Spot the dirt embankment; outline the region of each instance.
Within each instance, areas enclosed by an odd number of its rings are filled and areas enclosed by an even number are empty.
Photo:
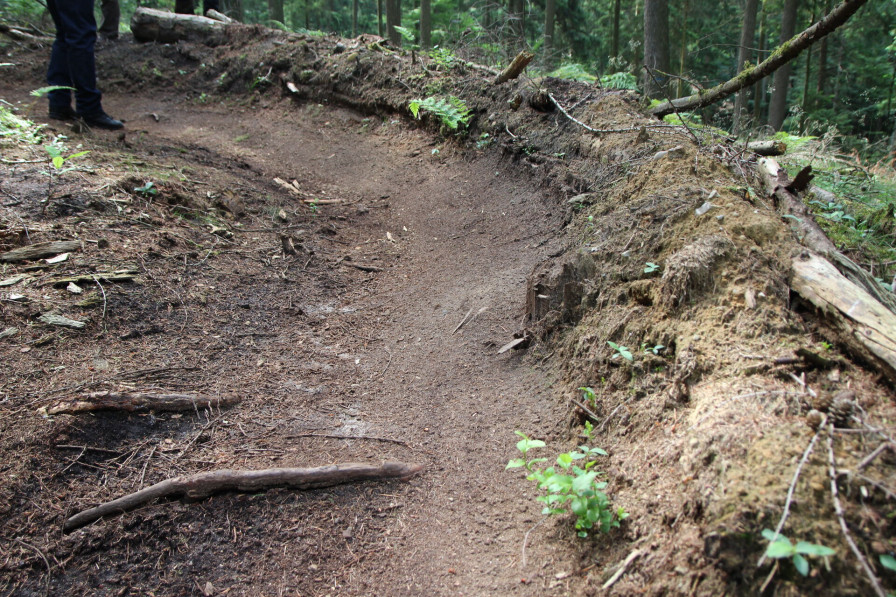
[[[815,433],[804,416],[811,407],[839,420],[832,444],[838,470],[845,519],[863,555],[890,586],[878,556],[892,551],[892,451],[885,450],[857,473],[857,465],[892,434],[893,397],[885,382],[838,350],[838,340],[790,291],[790,262],[802,249],[753,176],[748,158],[717,139],[695,143],[688,130],[657,127],[640,113],[636,96],[548,79],[495,86],[482,68],[396,53],[377,39],[335,40],[237,27],[222,45],[118,43],[99,52],[109,111],[128,120],[126,136],[66,134],[89,147],[91,169],[52,177],[25,152],[4,163],[3,248],[57,238],[81,239],[84,248],[61,265],[7,264],[2,279],[25,275],[2,304],[3,327],[19,330],[0,342],[11,372],[3,380],[3,495],[6,591],[13,593],[155,594],[512,594],[750,594],[766,583],[775,594],[869,594],[869,583],[842,537],[827,478],[827,430],[801,470],[784,535],[835,548],[838,555],[801,577],[788,559],[755,567],[765,547],[761,529],[776,528],[798,461]],[[65,515],[174,474],[221,468],[258,468],[386,458],[420,462],[428,471],[412,482],[254,495],[222,495],[200,504],[163,503],[62,536]],[[570,449],[587,418],[594,418],[594,444],[607,450],[608,495],[632,514],[617,531],[580,542],[563,516],[542,523],[532,487],[502,465],[513,455],[514,429],[546,439],[554,452]],[[40,418],[35,409],[86,390],[123,389],[238,393],[244,400],[233,409],[180,415],[146,414]],[[473,112],[467,138],[447,141],[406,120],[408,101],[449,94],[462,98]],[[16,96],[40,79],[39,55],[20,53]],[[53,310],[88,324],[81,332],[46,326],[38,317]],[[90,302],[54,280],[81,273]],[[133,271],[138,283],[103,283],[96,272]],[[557,111],[548,93],[591,128],[616,132],[593,135]],[[495,353],[518,332],[530,340],[524,352]],[[594,388],[587,412],[573,404],[583,386]],[[624,574],[602,587],[633,552]],[[272,180],[297,180],[293,193]]]

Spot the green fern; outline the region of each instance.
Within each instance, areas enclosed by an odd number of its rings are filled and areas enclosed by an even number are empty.
[[[472,118],[472,113],[463,100],[454,96],[443,98],[432,96],[422,100],[414,100],[410,102],[409,109],[415,118],[419,119],[421,109],[437,117],[443,125],[453,131],[457,131],[462,126],[466,126]]]
[[[611,89],[638,90],[636,76],[628,72],[617,72],[611,74],[605,75],[600,78],[600,82],[603,87]]]
[[[580,81],[588,83],[593,83],[597,81],[597,77],[586,71],[583,65],[576,63],[569,63],[558,68],[547,75],[555,78]]]

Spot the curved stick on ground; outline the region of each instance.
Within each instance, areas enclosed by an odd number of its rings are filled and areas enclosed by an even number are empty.
[[[384,462],[380,465],[347,463],[310,468],[280,468],[257,470],[219,470],[168,479],[146,488],[76,514],[65,521],[62,529],[67,533],[107,516],[117,515],[134,509],[156,499],[182,496],[192,500],[204,499],[216,493],[231,491],[254,492],[281,487],[293,489],[311,489],[367,480],[407,480],[425,470],[422,465],[398,462]]]

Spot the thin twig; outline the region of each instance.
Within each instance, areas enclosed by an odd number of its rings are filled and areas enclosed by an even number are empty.
[[[526,550],[528,539],[531,533],[548,518],[544,517],[537,523],[527,531],[525,535],[523,544],[522,549],[522,558],[521,567],[525,569],[526,563]]]
[[[763,583],[760,588],[759,595],[763,594],[769,583],[770,583],[778,569],[779,565],[779,560],[776,559],[772,568],[769,574]]]
[[[411,445],[404,441],[391,438],[374,436],[351,436],[331,434],[316,434],[308,433],[306,434],[296,434],[285,436],[285,439],[290,439],[310,437],[314,437],[331,439],[354,440],[368,440],[373,441],[388,442],[398,444],[413,449]]]
[[[15,541],[21,545],[31,549],[35,551],[39,555],[43,561],[47,569],[46,594],[49,594],[49,589],[51,577],[51,567],[48,560],[44,554],[38,547],[16,538]]]
[[[586,124],[572,116],[556,99],[552,94],[548,93],[548,97],[552,102],[561,112],[565,116],[572,121],[594,134],[605,134],[618,133],[639,132],[642,128],[655,129],[664,129],[668,128],[681,129],[680,125],[663,124],[661,125],[644,125],[636,127],[623,128],[619,129],[596,129]]]
[[[687,130],[695,142],[698,148],[701,144],[695,133],[691,129],[684,118],[679,113],[676,107],[673,105],[673,110],[681,123]],[[652,71],[646,64],[643,68],[644,68],[656,85],[658,89],[662,89],[667,100],[671,105],[672,101],[666,92],[665,86],[659,84]]]
[[[145,476],[148,465],[153,456],[157,446],[154,445],[151,450],[142,469],[141,475],[138,484],[138,489],[142,489]]]
[[[852,538],[845,520],[837,489],[836,468],[833,446],[834,430],[834,425],[832,423],[828,425],[828,440],[829,474],[831,486],[831,494],[836,514],[838,518],[843,535],[850,547],[862,566],[878,597],[886,597],[886,594],[881,586],[879,581],[865,558]]]
[[[870,465],[874,460],[878,456],[883,452],[888,449],[890,449],[891,445],[889,441],[884,441],[886,442],[881,443],[878,447],[867,456],[860,461],[856,466],[856,470],[859,471]]]
[[[615,573],[601,586],[605,590],[609,588],[619,580],[625,572],[628,566],[638,557],[643,553],[640,549],[636,549],[628,555],[624,561],[621,564]]]
[[[573,398],[568,399],[580,408],[587,414],[590,416],[595,423],[599,422],[599,417],[585,405],[577,400]]]
[[[103,287],[98,280],[96,275],[91,275],[94,281],[100,289],[103,297],[103,304],[102,319],[104,320],[106,315],[107,305],[107,301],[106,294]]]
[[[777,540],[788,516],[793,497],[794,491],[802,469],[809,457],[819,436],[827,421],[826,414],[815,434],[805,450],[799,463],[796,469],[788,490],[783,513],[775,530],[774,535],[770,542],[773,543]],[[764,552],[757,564],[757,567],[762,566],[766,559],[766,555]]]

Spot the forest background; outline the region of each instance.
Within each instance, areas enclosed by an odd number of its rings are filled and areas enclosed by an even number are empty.
[[[493,66],[503,65],[525,48],[537,54],[531,76],[546,75],[597,82],[607,86],[638,89],[657,99],[687,96],[731,78],[746,64],[763,60],[781,43],[831,11],[832,0],[753,0],[710,2],[691,0],[505,0],[251,0],[222,0],[222,11],[237,20],[309,33],[335,33],[345,37],[366,33],[379,34],[408,49],[441,50],[447,59],[458,57]],[[896,89],[896,0],[874,0],[862,8],[847,24],[816,44],[775,76],[767,77],[745,92],[690,117],[732,132],[771,132],[783,130],[793,135],[835,138],[841,150],[866,162],[892,161],[896,143],[894,96]],[[6,0],[0,3],[0,22],[31,26],[45,31],[53,27],[43,4],[34,0]],[[121,0],[121,29],[126,32],[131,14],[138,5],[173,10],[175,0]],[[665,86],[657,89],[641,65],[652,64],[655,78]]]

